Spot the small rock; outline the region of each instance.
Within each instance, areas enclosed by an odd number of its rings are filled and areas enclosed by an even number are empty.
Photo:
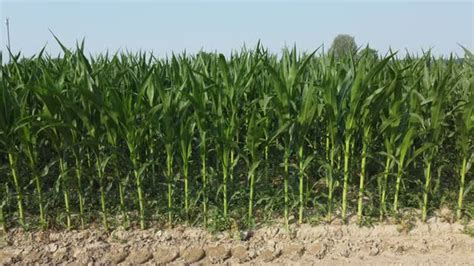
[[[209,259],[211,263],[215,264],[216,263],[221,263],[225,260],[230,257],[230,250],[225,247],[221,245],[219,246],[214,247],[210,247],[206,250],[206,254]]]
[[[190,249],[186,249],[183,253],[182,256],[184,259],[186,263],[193,263],[198,261],[205,257],[205,253],[203,249],[201,248],[188,248]]]
[[[135,251],[130,254],[127,261],[128,261],[133,264],[141,264],[146,262],[153,258],[153,254],[151,252],[145,251]]]
[[[243,241],[247,241],[253,236],[253,232],[251,231],[243,230],[245,231],[241,231],[240,234],[240,240]]]
[[[111,263],[116,264],[123,262],[127,257],[128,256],[128,252],[122,251],[113,251],[106,256],[106,261]]]
[[[232,251],[232,257],[239,263],[243,263],[249,260],[250,259],[248,253],[247,254],[247,249],[243,246],[236,246]]]
[[[167,264],[173,261],[179,257],[179,254],[177,250],[168,248],[160,248],[154,253],[154,257],[157,263],[160,264]]]

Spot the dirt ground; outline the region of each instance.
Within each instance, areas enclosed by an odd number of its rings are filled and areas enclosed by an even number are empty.
[[[268,226],[248,232],[227,232],[212,234],[202,229],[182,227],[171,229],[125,230],[117,229],[108,233],[92,229],[77,231],[47,231],[25,232],[19,229],[12,230],[3,236],[0,242],[0,264],[29,264],[33,263],[44,264],[87,264],[91,263],[108,264],[176,264],[181,265],[234,264],[257,265],[263,264],[282,265],[396,265],[426,264],[433,265],[474,265],[474,238],[462,232],[464,225],[435,221],[431,221],[426,224],[418,223],[410,230],[402,231],[399,225],[379,225],[359,228],[355,225],[323,225],[313,226],[309,225],[293,226],[289,232],[280,226]]]

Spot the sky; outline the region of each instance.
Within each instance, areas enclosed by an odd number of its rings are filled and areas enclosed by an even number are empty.
[[[272,1],[268,0],[252,1],[179,1],[73,1],[69,0],[59,1],[21,1],[0,0],[1,32],[1,50],[6,52],[7,40],[5,18],[9,17],[10,25],[11,48],[14,53],[21,51],[23,55],[30,56],[40,51],[45,45],[48,52],[54,56],[61,51],[49,30],[53,31],[67,47],[73,47],[78,40],[85,39],[86,50],[91,54],[120,51],[152,51],[155,55],[164,56],[185,51],[192,53],[202,50],[226,53],[240,49],[244,44],[248,47],[254,47],[259,39],[270,51],[278,53],[286,46],[295,46],[301,51],[312,51],[323,45],[327,50],[337,34],[348,34],[354,36],[358,46],[369,45],[384,54],[391,48],[403,54],[407,49],[411,53],[419,53],[430,48],[435,55],[463,54],[460,44],[474,52],[474,0],[461,2],[447,1],[308,1]]]

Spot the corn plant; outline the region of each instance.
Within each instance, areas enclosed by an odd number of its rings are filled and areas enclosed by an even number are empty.
[[[19,141],[17,137],[18,135],[16,128],[20,120],[20,104],[17,100],[18,98],[13,95],[12,91],[10,91],[10,87],[7,83],[6,77],[1,84],[0,101],[2,105],[0,116],[0,126],[1,128],[0,132],[2,148],[2,151],[7,157],[13,183],[16,193],[18,216],[20,224],[25,225],[25,217],[23,205],[23,187],[22,180],[18,172],[18,152],[16,149]]]
[[[458,77],[448,74],[453,66],[453,59],[445,67],[449,69],[444,73],[436,72],[433,73],[429,71],[429,63],[432,59],[427,59],[423,70],[422,79],[420,86],[422,92],[418,93],[419,101],[419,105],[417,113],[421,116],[425,112],[429,114],[426,118],[422,119],[421,123],[423,124],[424,131],[422,135],[424,142],[423,146],[424,150],[422,154],[424,167],[424,183],[422,197],[422,221],[426,221],[428,212],[429,197],[431,189],[432,169],[434,162],[434,158],[437,154],[443,142],[443,135],[445,128],[446,110],[449,97],[449,93],[456,85]],[[422,94],[424,92],[426,96]]]
[[[209,97],[205,90],[206,87],[203,83],[202,79],[194,75],[194,70],[188,62],[184,61],[185,66],[187,71],[186,71],[192,90],[188,93],[183,93],[185,96],[191,103],[194,113],[194,119],[197,126],[199,137],[199,149],[201,181],[202,207],[203,224],[207,227],[208,221],[207,187],[208,179],[207,181],[208,173],[207,164],[208,142],[208,132],[211,127],[210,116],[210,108],[208,102]]]
[[[311,126],[314,122],[316,113],[318,106],[316,102],[316,91],[315,87],[306,85],[303,88],[301,93],[298,113],[296,119],[295,131],[299,133],[295,139],[296,145],[298,153],[297,158],[298,156],[299,184],[299,210],[298,219],[299,223],[303,223],[304,201],[304,178],[306,174],[305,172],[312,160],[314,156],[305,156],[304,147],[305,142],[307,138],[308,132]]]
[[[432,210],[448,203],[456,208],[456,218],[469,217],[472,168],[473,89],[472,54],[466,50],[464,58],[433,57],[429,52],[416,56],[395,57],[394,52],[379,58],[364,50],[338,57],[323,52],[299,55],[296,48],[283,50],[281,55],[273,54],[259,45],[253,50],[242,49],[227,56],[217,53],[181,54],[162,59],[146,53],[122,53],[85,56],[84,41],[71,50],[58,41],[63,53],[57,57],[48,56],[44,50],[29,58],[13,54],[11,62],[0,64],[0,219],[2,227],[39,225],[42,229],[60,224],[69,229],[100,221],[104,229],[114,228],[116,217],[127,227],[136,224],[141,228],[167,222],[171,227],[183,218],[189,225],[198,222],[211,229],[226,229],[232,220],[250,226],[282,212],[285,226],[289,227],[291,214],[300,223],[319,219],[323,210],[327,222],[340,217],[345,223],[353,213],[361,225],[368,219],[403,215],[407,208],[419,208],[425,222]]]
[[[298,60],[296,50],[294,47],[291,52],[285,51],[281,64],[277,70],[268,62],[266,62],[267,69],[272,77],[276,95],[274,103],[278,117],[278,126],[282,131],[285,130],[285,132],[281,134],[281,140],[283,144],[284,154],[283,158],[284,176],[284,215],[286,226],[288,227],[288,207],[289,200],[288,193],[289,185],[288,181],[289,177],[289,160],[292,153],[292,148],[294,144],[294,139],[293,132],[295,131],[296,113],[294,102],[292,100],[301,88],[301,77],[303,76],[305,67],[315,52],[302,60]],[[307,120],[304,116],[302,120]],[[309,121],[304,121],[305,125]]]
[[[458,139],[457,144],[461,152],[461,161],[459,173],[459,190],[456,214],[458,220],[462,218],[463,202],[465,194],[466,176],[471,166],[474,155],[472,150],[473,146],[474,126],[474,81],[473,68],[474,56],[470,52],[466,50],[467,59],[465,71],[466,77],[462,82],[461,99],[461,107],[457,113],[456,120],[458,135]]]
[[[354,136],[357,126],[358,116],[364,100],[368,95],[368,91],[367,86],[379,73],[394,55],[392,54],[379,62],[367,70],[367,62],[364,58],[357,63],[357,69],[355,64],[347,72],[345,78],[342,82],[342,93],[344,96],[343,102],[344,106],[344,169],[343,190],[342,199],[342,219],[346,221],[347,200],[347,196],[349,177],[349,164],[351,152],[351,149],[354,145]]]

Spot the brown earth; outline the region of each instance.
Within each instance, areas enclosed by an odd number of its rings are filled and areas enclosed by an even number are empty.
[[[91,229],[79,231],[47,231],[25,232],[20,229],[13,229],[2,237],[0,243],[0,264],[23,264],[27,263],[50,264],[85,264],[89,263],[112,264],[187,264],[196,265],[219,264],[242,264],[253,265],[257,264],[302,265],[340,265],[344,264],[359,265],[363,264],[382,265],[399,264],[460,265],[474,265],[474,238],[462,233],[464,226],[460,224],[435,221],[431,221],[426,224],[418,223],[410,230],[402,231],[399,225],[384,224],[361,228],[355,225],[293,225],[290,229],[290,233],[282,227],[268,226],[250,232],[250,237],[245,241],[234,239],[235,234],[227,232],[212,234],[202,229],[182,227],[171,229],[125,230],[119,229],[109,232],[103,232],[97,229]]]

